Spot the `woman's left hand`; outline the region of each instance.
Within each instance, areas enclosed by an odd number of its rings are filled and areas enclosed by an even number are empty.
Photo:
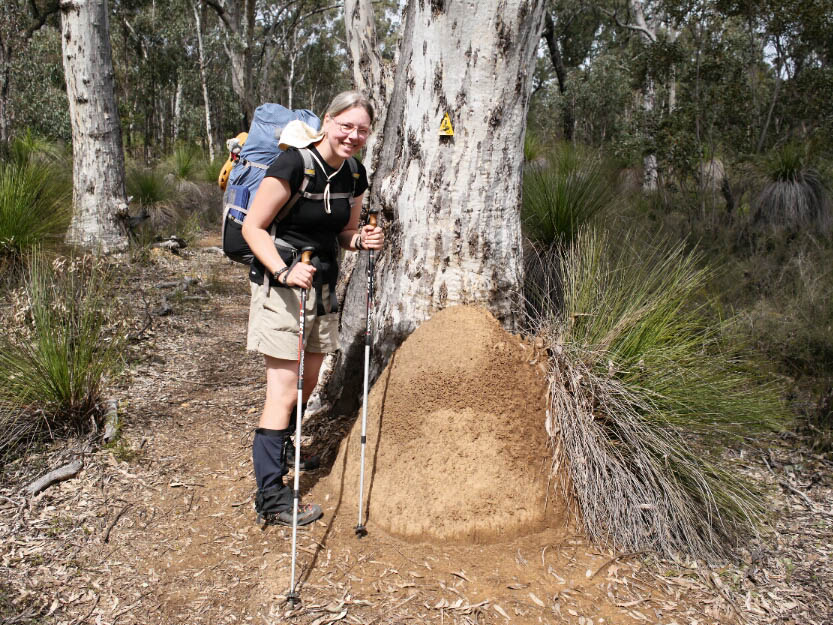
[[[362,247],[366,249],[381,250],[384,242],[384,233],[381,227],[368,224],[359,231]]]

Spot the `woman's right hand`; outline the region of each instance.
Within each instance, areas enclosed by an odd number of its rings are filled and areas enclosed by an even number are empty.
[[[313,265],[301,262],[297,262],[286,275],[285,284],[291,287],[299,287],[305,289],[311,288],[314,275],[316,270]]]

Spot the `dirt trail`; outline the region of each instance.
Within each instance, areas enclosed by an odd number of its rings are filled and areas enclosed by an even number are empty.
[[[199,277],[207,299],[180,300],[169,317],[155,318],[138,345],[130,386],[122,392],[127,403],[123,439],[116,448],[87,454],[83,474],[49,490],[18,513],[20,531],[54,526],[55,518],[71,510],[74,516],[61,538],[50,543],[67,564],[62,568],[33,566],[30,602],[47,591],[56,595],[53,619],[58,624],[328,623],[572,623],[733,622],[734,612],[716,594],[651,583],[651,575],[632,554],[612,554],[589,545],[581,534],[556,513],[524,524],[491,511],[487,531],[470,517],[477,514],[475,499],[455,512],[472,528],[460,542],[436,539],[422,526],[413,531],[386,519],[385,463],[393,464],[398,451],[393,447],[380,454],[367,537],[355,537],[354,467],[342,454],[329,478],[324,470],[301,476],[304,496],[323,505],[324,519],[299,534],[300,593],[303,603],[292,611],[283,599],[289,585],[290,531],[254,525],[250,443],[264,391],[260,359],[245,352],[247,286],[244,271],[206,248],[181,257],[159,256],[146,271],[144,289],[134,297],[145,298],[150,309],[158,296],[152,285],[184,275]],[[417,375],[403,368],[390,375],[389,399],[412,401],[408,393],[423,394],[422,413],[449,424],[451,434],[461,439],[486,412],[481,406],[455,407],[453,397],[432,403],[438,389],[420,384],[427,372],[409,386],[393,389],[397,376]],[[468,488],[454,466],[431,461],[452,458],[447,447],[416,461],[444,494]],[[546,478],[528,454],[546,451],[546,436],[540,431],[521,449],[500,430],[497,439],[503,447],[515,445],[515,457],[526,457],[530,485]],[[496,350],[515,363],[518,347],[493,342],[497,328],[468,346],[483,358],[495,358]],[[505,496],[516,510],[518,491],[531,488],[523,479],[506,482]],[[528,402],[508,396],[503,406],[542,406],[539,386]],[[400,462],[395,483],[408,489],[410,464]],[[413,476],[413,490],[403,494],[424,500],[423,481]],[[33,564],[25,559],[25,547],[10,550],[7,561]],[[371,415],[379,407],[381,389],[371,399]],[[417,510],[419,514],[436,515],[437,510]],[[351,454],[358,455],[354,444],[347,445]],[[396,367],[409,361],[405,353]]]

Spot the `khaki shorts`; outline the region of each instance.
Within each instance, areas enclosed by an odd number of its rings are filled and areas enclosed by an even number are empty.
[[[263,285],[252,283],[247,339],[247,349],[280,359],[297,360],[299,356],[299,330],[300,290],[296,288],[271,287],[267,297]],[[305,319],[305,350],[311,353],[329,353],[338,349],[338,312],[317,316],[316,311],[317,306],[315,289],[310,289],[307,297]],[[329,285],[323,285],[322,293],[325,303],[325,308],[329,309]]]

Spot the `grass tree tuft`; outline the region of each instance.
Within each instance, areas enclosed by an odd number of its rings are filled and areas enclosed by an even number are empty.
[[[551,405],[547,426],[554,445],[554,463],[567,478],[562,485],[577,503],[586,530],[593,539],[628,551],[649,550],[669,555],[680,552],[709,559],[726,555],[742,540],[752,534],[764,515],[762,500],[755,487],[724,466],[720,453],[727,442],[777,425],[780,408],[774,389],[752,378],[736,350],[726,343],[720,325],[708,322],[703,306],[703,291],[710,274],[696,254],[686,253],[681,246],[638,245],[628,236],[615,243],[605,235],[586,229],[579,232],[573,244],[549,247],[530,259],[527,286],[531,330],[544,339],[551,355],[549,373]]]
[[[203,158],[201,150],[197,145],[180,143],[174,149],[165,162],[165,168],[178,180],[191,180],[197,175]]]
[[[572,241],[582,227],[590,223],[597,215],[611,204],[615,187],[611,171],[599,155],[571,144],[560,144],[546,156],[525,169],[523,187],[522,222],[527,236],[536,243],[543,244]]]
[[[120,369],[125,333],[120,326],[111,324],[112,300],[106,293],[107,277],[99,264],[89,257],[72,260],[60,258],[50,263],[41,254],[33,254],[27,261],[23,285],[12,294],[16,317],[20,322],[13,331],[0,335],[0,458],[15,451],[21,443],[49,432],[82,431],[97,421],[104,386]]]
[[[28,136],[15,141],[11,147],[12,158],[0,164],[0,259],[18,265],[33,248],[52,247],[61,244],[71,218],[71,167],[56,156],[56,150],[50,145]]]

